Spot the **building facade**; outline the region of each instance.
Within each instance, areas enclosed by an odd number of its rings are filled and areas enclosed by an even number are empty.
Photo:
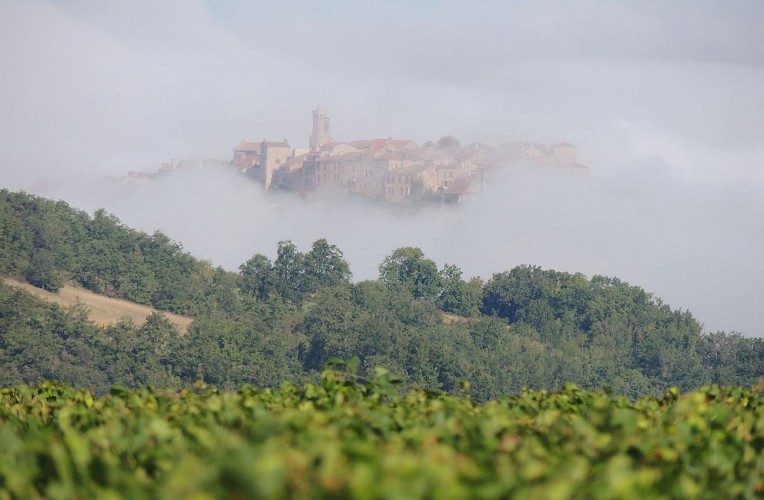
[[[325,111],[323,111],[319,108],[313,111],[313,122],[312,133],[309,140],[309,146],[312,151],[316,151],[320,149],[322,145],[327,144],[332,142],[329,124],[329,118]]]
[[[263,183],[264,189],[268,190],[271,186],[274,172],[282,166],[290,157],[291,150],[289,145],[286,141],[280,142],[269,142],[263,141],[260,145],[260,152],[259,175],[260,181]]]
[[[518,163],[547,168],[566,168],[578,173],[586,174],[588,168],[576,162],[576,146],[568,143],[560,143],[550,146],[532,142],[507,143],[495,148],[477,143],[464,147],[457,145],[442,147],[430,142],[422,146],[411,140],[387,139],[356,140],[348,143],[332,141],[327,113],[319,108],[313,111],[312,132],[309,139],[310,147],[291,149],[287,141],[254,143],[244,141],[235,148],[231,164],[250,172],[267,190],[273,186],[304,194],[337,191],[354,193],[371,199],[400,204],[417,198],[436,199],[456,202],[464,199],[486,182],[487,172],[496,165]]]

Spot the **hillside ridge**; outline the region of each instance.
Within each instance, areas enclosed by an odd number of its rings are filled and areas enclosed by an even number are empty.
[[[165,316],[170,323],[177,327],[181,335],[186,332],[193,319],[164,311],[159,311],[154,308],[122,299],[112,298],[92,292],[81,287],[66,284],[57,294],[34,286],[28,283],[11,278],[3,277],[2,279],[6,284],[22,290],[38,298],[66,307],[75,306],[78,302],[85,305],[88,309],[88,318],[100,327],[116,323],[123,318],[127,317],[136,325],[141,326],[145,323],[148,316],[156,312]]]

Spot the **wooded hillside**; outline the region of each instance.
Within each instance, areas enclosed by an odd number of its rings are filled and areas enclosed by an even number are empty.
[[[329,357],[360,358],[359,374],[370,375],[378,365],[400,374],[405,384],[454,392],[464,380],[471,384],[471,395],[480,401],[517,392],[524,387],[553,389],[569,381],[591,389],[607,386],[615,393],[635,398],[647,394],[659,394],[672,385],[691,390],[709,383],[751,385],[764,375],[764,341],[725,333],[701,334],[701,326],[688,311],[675,310],[639,287],[608,277],[573,274],[524,265],[494,274],[488,281],[464,280],[457,265],[438,265],[416,248],[398,248],[380,263],[380,279],[355,283],[340,249],[320,239],[305,253],[288,241],[279,243],[274,258],[254,254],[235,274],[194,258],[161,233],[148,235],[126,227],[100,209],[92,217],[65,204],[21,193],[0,191],[0,273],[55,292],[66,283],[75,283],[92,291],[194,317],[185,337],[158,314],[139,327],[128,320],[102,328],[89,321],[85,310],[46,303],[0,284],[0,383],[5,385],[53,379],[103,392],[116,383],[134,387],[150,384],[172,388],[187,386],[198,380],[229,389],[245,383],[275,388],[285,381],[299,383],[314,380]]]

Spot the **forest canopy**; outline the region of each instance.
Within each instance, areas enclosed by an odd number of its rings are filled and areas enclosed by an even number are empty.
[[[710,383],[750,386],[764,375],[764,344],[762,340],[724,332],[706,333],[689,311],[676,310],[644,290],[613,277],[587,276],[523,265],[493,274],[490,278],[465,280],[456,264],[437,264],[416,247],[395,248],[379,265],[379,279],[355,282],[341,249],[320,238],[305,252],[289,241],[279,242],[273,259],[261,254],[253,255],[234,273],[195,258],[159,231],[151,235],[126,228],[117,218],[99,209],[92,217],[63,203],[3,190],[0,194],[0,273],[54,292],[69,282],[96,292],[195,318],[184,336],[159,313],[140,326],[124,320],[104,328],[93,324],[82,307],[62,308],[0,283],[0,383],[6,385],[57,380],[103,393],[113,385],[185,388],[198,380],[227,389],[247,384],[266,387],[315,381],[328,359],[358,357],[360,375],[369,376],[380,366],[399,374],[405,385],[452,392],[469,382],[471,396],[481,401],[518,392],[524,387],[555,390],[570,381],[589,389],[602,388],[633,398],[648,394],[658,395],[673,385],[689,391]]]

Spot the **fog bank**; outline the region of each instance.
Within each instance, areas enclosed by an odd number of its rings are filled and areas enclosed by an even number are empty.
[[[758,257],[764,254],[764,208],[758,201],[760,192],[743,187],[699,193],[665,175],[640,184],[628,179],[573,176],[565,172],[541,171],[517,167],[494,170],[484,191],[463,204],[410,207],[394,207],[346,197],[301,199],[289,193],[264,192],[261,187],[228,170],[194,169],[178,172],[137,187],[113,180],[55,190],[42,190],[46,195],[63,198],[88,211],[104,206],[128,225],[149,232],[159,229],[183,244],[187,251],[233,271],[256,252],[274,258],[277,241],[289,239],[306,252],[314,240],[325,237],[343,251],[357,280],[377,278],[377,266],[387,254],[399,246],[419,246],[440,265],[451,263],[463,269],[466,277],[479,276],[485,278],[523,263],[564,271],[615,276],[651,291],[675,308],[689,309],[709,329],[739,330],[749,335],[761,335],[759,288],[764,279],[764,268]]]
[[[726,329],[762,336],[764,222],[764,3],[755,0],[644,2],[561,1],[279,2],[176,0],[131,2],[6,0],[0,6],[0,187],[60,198],[89,211],[103,206],[129,225],[150,232],[160,228],[194,254],[232,270],[257,251],[272,256],[279,240],[290,239],[304,249],[323,236],[344,250],[357,279],[373,278],[383,257],[399,245],[421,246],[433,260],[457,264],[470,276],[484,276],[524,263],[573,272],[613,275],[648,289],[675,307],[689,308],[710,330]],[[152,171],[171,158],[228,158],[239,140],[289,140],[292,146],[306,146],[310,132],[310,111],[320,105],[329,112],[336,141],[394,136],[422,142],[453,134],[464,144],[479,141],[495,146],[507,141],[572,142],[591,173],[587,180],[520,170],[497,171],[482,194],[463,205],[397,209],[358,200],[303,200],[287,195],[269,194],[227,171],[185,171],[136,188],[118,180],[129,171]]]

